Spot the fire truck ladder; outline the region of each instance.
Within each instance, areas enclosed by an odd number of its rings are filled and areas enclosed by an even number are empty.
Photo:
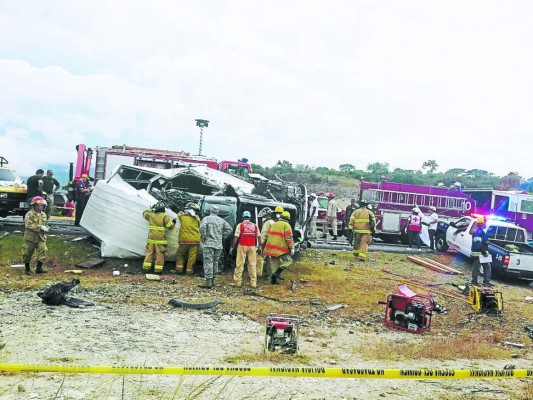
[[[409,206],[413,207],[416,205],[426,207],[433,206],[438,209],[445,210],[463,211],[467,209],[467,199],[460,197],[454,197],[438,195],[403,192],[389,190],[375,189],[369,189],[368,192],[370,196],[368,200],[372,203],[383,203],[398,206]]]

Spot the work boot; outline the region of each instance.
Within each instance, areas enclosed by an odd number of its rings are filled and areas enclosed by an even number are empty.
[[[31,275],[32,273],[30,268],[30,264],[29,263],[25,263],[25,272],[23,272],[27,275]]]
[[[332,240],[335,241],[337,241],[337,235],[334,235]]]
[[[181,271],[178,272],[178,274],[182,275],[186,275],[187,269],[188,268],[184,265]]]
[[[491,282],[483,282],[483,286],[490,287],[494,287],[494,284]]]
[[[479,286],[479,283],[476,281],[472,281],[471,280],[470,285],[476,286]]]
[[[327,235],[325,234],[320,237],[323,239],[327,239]]]
[[[279,284],[280,282],[280,280],[284,280],[284,279],[281,275],[282,271],[283,273],[283,268],[279,268],[272,274],[271,279],[271,284]]]
[[[48,271],[44,269],[43,270],[42,263],[43,262],[38,261],[37,263],[36,274],[40,274],[47,273]]]
[[[212,289],[214,286],[213,278],[206,278],[205,281],[205,283],[201,285],[197,285],[201,288],[208,289]]]

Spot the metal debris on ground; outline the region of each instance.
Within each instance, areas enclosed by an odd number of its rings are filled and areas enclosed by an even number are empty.
[[[291,291],[294,292],[295,292],[297,286],[296,282],[297,281],[291,280]]]
[[[65,270],[64,273],[80,274],[82,274],[83,270]]]
[[[145,276],[147,280],[149,280],[160,281],[161,279],[160,275],[154,274],[146,274]],[[118,270],[117,272],[119,272]]]
[[[83,308],[87,306],[94,306],[94,304],[86,301],[66,296],[69,291],[80,283],[80,279],[72,279],[71,282],[58,282],[46,288],[42,291],[38,292],[37,295],[41,298],[43,303],[49,305],[56,306],[61,305],[65,305],[76,308]]]
[[[92,258],[83,262],[75,264],[76,267],[88,269],[96,267],[101,265],[105,263],[105,259],[97,258]]]
[[[327,307],[327,311],[334,311],[341,308],[346,308],[347,306],[347,304],[337,304],[335,305],[334,305]]]
[[[524,344],[518,343],[516,343],[505,341],[501,344],[508,346],[510,346],[518,348],[524,348]]]

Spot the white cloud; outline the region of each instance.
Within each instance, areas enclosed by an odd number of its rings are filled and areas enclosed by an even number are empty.
[[[246,157],[267,167],[286,159],[294,164],[335,167],[347,162],[362,168],[374,161],[389,162],[393,168],[418,169],[427,159],[435,159],[442,170],[456,167],[485,169],[501,175],[513,170],[529,178],[533,173],[529,160],[533,127],[533,78],[528,70],[533,61],[529,40],[533,33],[529,20],[533,6],[528,2],[433,2],[309,1],[259,3],[243,1],[198,2],[184,1],[94,1],[8,2],[0,9],[0,46],[4,49],[0,62],[0,152],[21,170],[33,171],[51,161],[66,162],[74,160],[74,146],[81,141],[91,146],[121,144],[198,152],[199,131],[193,123],[197,117],[212,121],[204,136],[203,153],[222,159]]]

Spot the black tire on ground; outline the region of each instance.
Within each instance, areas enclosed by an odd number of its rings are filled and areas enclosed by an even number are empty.
[[[400,235],[394,235],[384,234],[380,234],[379,236],[384,242],[393,244],[397,244],[400,239]]]
[[[409,244],[409,241],[407,231],[407,225],[405,225],[402,229],[399,240],[402,244],[407,245]]]
[[[440,233],[435,236],[435,247],[437,251],[441,252],[445,252],[448,250],[449,246],[447,245],[445,235],[441,233]]]

